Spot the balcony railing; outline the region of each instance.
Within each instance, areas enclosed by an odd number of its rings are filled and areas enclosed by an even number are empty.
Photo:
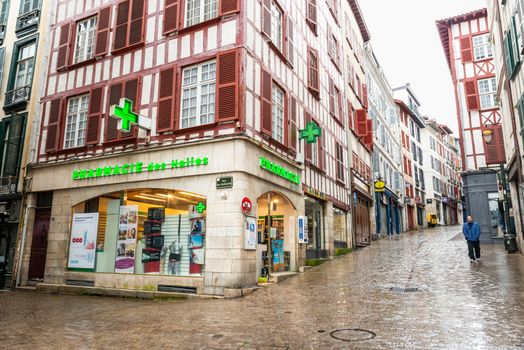
[[[29,101],[31,93],[31,88],[32,87],[28,86],[23,87],[6,92],[5,97],[4,109],[14,109],[19,106],[25,105]]]
[[[18,180],[18,177],[9,176],[7,177],[1,177],[0,180],[0,194],[7,194],[16,193]]]
[[[23,31],[27,31],[31,29],[35,29],[38,27],[40,11],[39,9],[35,9],[35,10],[25,13],[19,16],[17,19],[16,29],[15,30],[17,33]]]

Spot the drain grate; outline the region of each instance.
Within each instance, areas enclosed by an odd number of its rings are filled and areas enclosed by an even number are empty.
[[[419,288],[415,287],[411,288],[393,287],[391,287],[390,286],[389,291],[396,293],[410,293],[417,292]]]
[[[356,328],[354,329],[343,329],[332,331],[330,334],[331,337],[338,340],[347,342],[362,341],[370,340],[376,337],[376,333],[368,330],[360,329]]]

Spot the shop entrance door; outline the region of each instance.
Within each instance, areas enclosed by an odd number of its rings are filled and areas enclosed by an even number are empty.
[[[42,281],[44,277],[45,264],[46,260],[47,245],[49,228],[51,213],[50,207],[45,209],[35,209],[35,217],[32,240],[30,259],[28,277],[29,280],[38,281]]]

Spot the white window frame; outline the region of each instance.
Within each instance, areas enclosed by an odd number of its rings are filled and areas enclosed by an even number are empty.
[[[284,13],[282,9],[277,5],[275,1],[271,1],[271,40],[276,47],[281,51],[283,51],[283,47],[284,37],[283,39],[284,30],[283,26],[284,20]]]
[[[282,144],[284,144],[285,126],[285,91],[275,84],[272,84],[272,138]]]
[[[182,80],[180,112],[180,128],[185,128],[214,123],[215,117],[216,83],[216,60],[211,60],[184,68],[182,72]]]
[[[189,27],[218,17],[218,0],[187,0],[185,4],[185,26]]]
[[[89,104],[89,94],[80,95],[72,97],[67,100],[67,110],[64,134],[64,149],[69,149],[84,146],[86,141],[87,119]]]
[[[491,58],[493,57],[492,49],[491,44],[489,41],[489,34],[484,34],[472,37],[474,57],[475,61]]]
[[[74,64],[88,60],[93,58],[95,53],[95,46],[98,16],[93,16],[86,19],[81,20],[76,23],[76,29],[73,64]],[[86,29],[82,29],[83,26]]]
[[[18,54],[16,66],[16,71],[14,85],[14,89],[18,89],[29,85],[30,87],[34,71],[35,58],[36,54],[36,42],[31,42],[27,44],[22,46],[18,50]],[[29,56],[22,56],[24,53],[24,48],[29,48]],[[24,64],[24,71],[21,71],[20,68]],[[20,79],[21,73],[23,75]]]
[[[492,77],[494,78],[490,78],[482,79],[478,80],[478,87],[480,104],[480,108],[483,109],[495,108],[497,105],[496,95],[497,85],[496,78]]]

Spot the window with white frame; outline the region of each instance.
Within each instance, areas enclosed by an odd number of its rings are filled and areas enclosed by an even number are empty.
[[[271,40],[276,47],[281,51],[283,51],[283,13],[279,6],[272,0],[271,7]]]
[[[284,101],[285,97],[284,95],[284,91],[274,84],[272,88],[272,138],[279,142],[283,144],[284,142]]]
[[[75,42],[74,57],[73,62],[77,63],[91,59],[94,55],[95,39],[97,24],[97,16],[92,17],[78,22],[76,28],[76,35]]]
[[[493,57],[492,56],[492,52],[491,43],[490,45],[488,34],[482,34],[484,35],[475,36],[471,39],[473,39],[473,45],[475,60],[480,60]]]
[[[32,42],[19,48],[17,62],[15,81],[14,85],[14,89],[16,89],[31,85],[32,78],[34,69],[34,64],[36,49],[36,42]]]
[[[187,27],[218,17],[218,0],[187,0],[186,3],[186,12],[185,10],[186,18],[185,25]]]
[[[85,145],[85,138],[87,123],[87,118],[89,99],[89,94],[73,97],[68,99],[65,134],[64,141],[64,148],[68,149],[69,148],[80,147]]]
[[[496,98],[496,91],[497,89],[496,78],[488,78],[484,79],[478,80],[478,85],[480,100],[481,109],[493,108],[497,105]]]
[[[216,61],[215,60],[188,67],[183,70],[182,77],[181,110],[180,128],[186,128],[211,123],[214,121],[215,107]]]

